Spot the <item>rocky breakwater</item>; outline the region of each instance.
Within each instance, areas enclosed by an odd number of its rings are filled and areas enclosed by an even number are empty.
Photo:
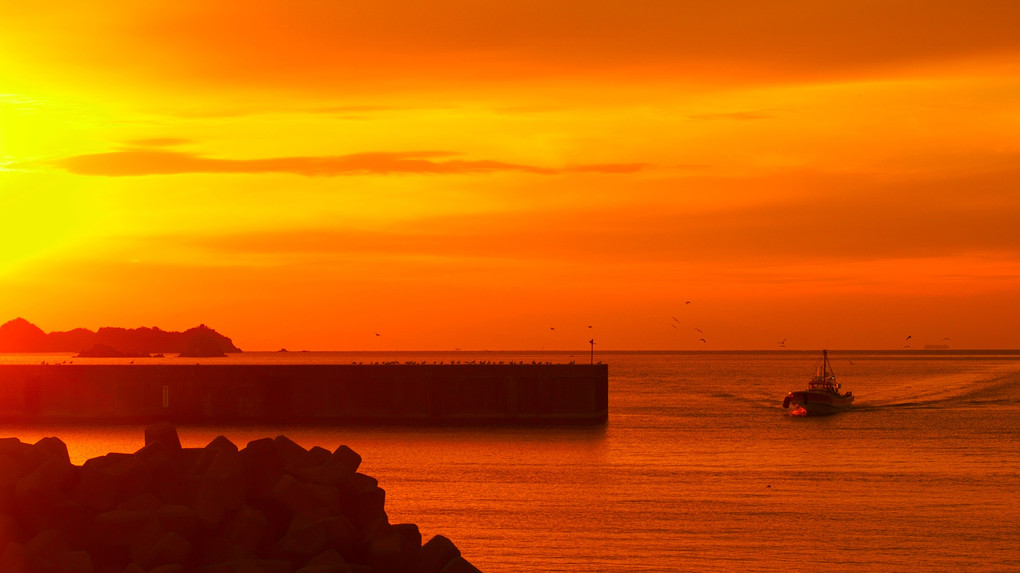
[[[7,573],[372,573],[477,573],[450,540],[437,535],[424,544],[416,524],[390,524],[384,509],[385,493],[374,478],[359,472],[360,456],[344,445],[331,452],[318,446],[307,449],[283,436],[252,441],[242,450],[221,435],[203,448],[182,448],[174,427],[159,423],[145,429],[145,446],[133,454],[112,453],[86,461],[81,467],[71,464],[65,443],[50,436],[30,445],[15,438],[0,439],[0,571]]]

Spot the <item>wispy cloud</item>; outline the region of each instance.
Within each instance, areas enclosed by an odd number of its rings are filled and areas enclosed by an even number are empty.
[[[860,261],[956,257],[974,253],[1020,253],[1020,235],[1012,231],[1020,209],[1005,199],[1020,179],[1017,170],[985,175],[913,180],[887,180],[842,174],[804,174],[811,186],[802,194],[763,203],[735,204],[725,209],[661,208],[654,212],[640,204],[572,208],[567,212],[552,208],[500,213],[476,213],[428,218],[372,230],[322,227],[181,238],[159,238],[160,243],[185,244],[214,252],[217,260],[225,256],[313,257],[354,256],[481,258],[512,260],[703,262],[720,261],[757,267],[778,264],[816,264],[820,261]],[[704,177],[698,187],[720,193],[727,182]],[[764,178],[742,180],[748,187],[782,183]],[[966,197],[950,200],[959,188],[976,190]]]
[[[147,138],[130,140],[125,142],[132,147],[171,147],[191,143],[191,140],[182,138],[168,137],[158,137],[154,138]]]
[[[246,160],[210,158],[188,153],[160,150],[130,149],[103,153],[79,155],[50,162],[50,164],[75,174],[95,176],[128,176],[189,174],[243,174],[286,173],[307,176],[379,175],[400,174],[458,174],[504,172],[521,172],[539,174],[552,174],[570,172],[632,173],[643,169],[645,164],[608,164],[576,165],[557,168],[550,168],[490,160],[469,160],[453,158],[459,154],[443,151],[390,152],[374,152],[332,156],[284,157]]]
[[[773,115],[760,111],[741,111],[737,112],[717,113],[705,113],[689,115],[689,119],[698,120],[754,120],[771,119]]]

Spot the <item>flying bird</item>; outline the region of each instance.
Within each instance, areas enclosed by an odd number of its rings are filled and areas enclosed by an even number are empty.
[[[550,330],[555,331],[556,329],[554,327],[550,327]]]
[[[910,335],[908,335],[905,340],[909,340],[913,337]]]
[[[700,341],[704,343],[708,343],[707,342],[705,338],[699,338]]]
[[[691,304],[691,301],[687,300],[689,301],[685,301],[685,304]]]
[[[694,330],[701,334],[703,334],[703,331],[699,328],[694,328]]]
[[[381,334],[377,332],[373,333],[378,337],[382,335]]]
[[[680,321],[677,317],[673,316],[672,315],[672,319],[675,321],[679,323]]]

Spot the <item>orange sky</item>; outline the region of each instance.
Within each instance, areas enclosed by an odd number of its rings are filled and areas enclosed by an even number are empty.
[[[1013,2],[700,2],[631,0],[626,2],[282,1],[140,3],[126,0],[32,3],[4,1],[0,53],[0,322],[21,315],[47,331],[104,326],[186,328],[205,322],[245,349],[584,349],[593,335],[604,349],[772,349],[785,338],[787,348],[897,348],[949,342],[955,348],[1020,348],[1020,78],[1020,5]]]

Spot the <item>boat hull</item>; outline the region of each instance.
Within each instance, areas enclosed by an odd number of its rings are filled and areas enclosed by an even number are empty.
[[[853,404],[853,396],[835,395],[825,392],[795,391],[789,393],[784,400],[784,408],[792,407],[796,410],[803,410],[804,415],[826,415],[848,410]]]

